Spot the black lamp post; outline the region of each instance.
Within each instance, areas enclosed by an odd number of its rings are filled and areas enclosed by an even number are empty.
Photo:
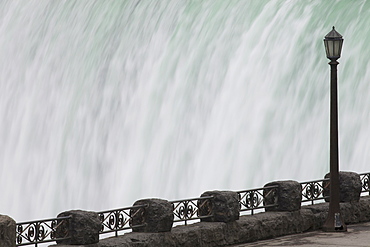
[[[330,97],[330,199],[328,216],[323,226],[323,230],[328,232],[347,231],[347,228],[341,216],[339,203],[340,199],[339,182],[339,163],[338,140],[338,110],[337,87],[337,65],[339,64],[336,60],[340,58],[343,41],[342,35],[339,34],[334,27],[325,37],[324,41],[327,58],[331,60],[329,64],[331,68]]]

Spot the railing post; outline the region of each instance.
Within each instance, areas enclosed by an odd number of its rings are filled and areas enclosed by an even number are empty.
[[[211,217],[201,218],[201,221],[216,222],[228,222],[235,221],[239,219],[240,207],[239,200],[237,192],[229,191],[207,191],[202,194],[201,197],[208,197],[212,196],[213,198],[209,200],[211,205],[205,205],[204,208],[199,208],[199,216],[204,216],[209,215],[209,210],[211,210]]]
[[[362,188],[362,184],[361,182],[360,175],[354,172],[339,172],[339,197],[340,202],[357,202],[359,201]],[[330,201],[329,195],[330,197],[330,191],[329,186],[324,186],[323,185],[324,189],[323,193],[326,198],[325,199],[326,203]],[[325,178],[330,178],[330,173],[329,173],[325,175]],[[325,181],[322,183],[326,184],[330,181]]]
[[[98,213],[79,210],[73,210],[69,211],[63,212],[58,215],[58,217],[72,216],[69,222],[69,234],[70,238],[63,240],[57,240],[57,244],[76,245],[81,245],[94,244],[99,242],[99,232],[102,228],[100,219]],[[65,230],[68,229],[56,228],[56,236],[63,235]]]
[[[171,231],[174,217],[173,212],[173,206],[169,201],[161,199],[143,199],[135,202],[132,206],[143,205],[148,205],[145,208],[131,209],[130,213],[131,217],[131,221],[130,224],[132,227],[133,232],[150,232],[154,233],[159,232],[167,232]],[[138,225],[142,226],[134,227]]]
[[[300,209],[301,205],[302,195],[301,186],[299,182],[288,180],[290,181],[282,181],[270,182],[263,187],[278,186],[277,193],[269,193],[270,189],[266,189],[264,192],[265,196],[265,204],[273,204],[277,203],[278,206],[268,207],[264,210],[269,211],[296,211]]]
[[[11,217],[4,215],[0,215],[0,247],[15,247],[16,245],[16,223]]]

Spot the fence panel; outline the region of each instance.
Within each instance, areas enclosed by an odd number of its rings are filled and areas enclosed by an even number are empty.
[[[144,216],[145,209],[148,205],[140,205],[136,206],[128,207],[117,209],[98,212],[100,219],[102,223],[102,227],[100,233],[101,234],[110,233],[114,232],[117,237],[119,231],[131,229],[136,227],[140,227],[144,225],[144,217],[141,224],[136,225],[132,225],[132,217],[139,215]]]
[[[210,200],[214,197],[211,196],[207,197],[201,197],[197,198],[187,199],[172,201],[171,202],[173,206],[174,220],[174,222],[184,222],[185,225],[187,225],[188,221],[191,221],[199,219],[212,217],[211,201]]]
[[[305,182],[300,183],[302,188],[302,203],[307,202],[311,202],[312,206],[313,205],[315,201],[322,200],[323,200],[328,197],[323,195],[324,189],[326,189],[330,187],[330,179],[322,179],[320,180],[316,180]]]
[[[70,220],[71,216],[63,217],[48,219],[34,221],[22,222],[16,224],[16,242],[17,246],[33,245],[36,246],[39,244],[44,243],[60,240],[65,240],[70,238],[69,231]]]
[[[271,207],[277,206],[277,201],[273,199],[273,203],[265,199],[268,198],[272,198],[276,196],[277,194],[278,186],[266,186],[266,187],[254,189],[249,190],[237,191],[239,197],[240,209],[241,212],[247,211],[251,211],[252,216],[256,210]]]

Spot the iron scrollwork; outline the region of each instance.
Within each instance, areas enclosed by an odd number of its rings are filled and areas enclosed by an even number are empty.
[[[365,174],[360,174],[361,184],[362,184],[362,188],[361,192],[369,192],[370,195],[369,180],[370,182],[370,173],[363,173]]]
[[[171,202],[173,206],[173,211],[175,219],[174,221],[177,222],[183,221],[186,225],[189,220],[193,220],[211,217],[211,204],[210,199],[214,198],[212,196],[210,197],[204,197],[189,199],[173,201]]]
[[[114,232],[117,237],[118,231],[125,230],[140,226],[145,222],[144,215],[144,209],[147,205],[140,205],[136,206],[118,209],[106,211],[103,211],[98,213],[102,224],[100,234]],[[132,219],[135,218],[135,220]]]
[[[239,194],[239,198],[241,207],[244,207],[248,209],[252,209],[256,208],[262,204],[263,198],[258,192],[259,191],[252,190],[254,191],[248,191],[243,194],[244,195]]]
[[[276,191],[277,187],[275,186],[271,186],[269,187],[260,188],[249,190],[239,191],[237,192],[239,197],[240,210],[243,211],[251,211],[252,216],[254,214],[254,210],[273,206],[276,204]]]
[[[309,200],[313,200],[318,198],[322,193],[322,190],[317,183],[308,183],[305,188],[302,192],[302,195]]]
[[[26,222],[16,223],[16,240],[17,246],[31,245],[35,243],[35,246],[40,243],[44,243],[53,241],[64,240],[69,238],[69,221],[71,217],[70,216],[66,217],[61,217],[57,218]]]
[[[315,200],[321,200],[326,198],[330,184],[330,183],[329,179],[321,179],[323,180],[318,180],[306,182],[301,183],[302,191],[302,202],[306,202],[310,201],[313,205]]]
[[[175,205],[173,205],[174,210],[174,216],[175,216],[180,219],[185,221],[192,218],[197,213],[197,209],[195,205],[193,205],[192,201],[183,201],[182,203],[178,203],[175,207]]]

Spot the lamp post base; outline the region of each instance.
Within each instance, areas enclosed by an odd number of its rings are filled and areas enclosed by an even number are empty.
[[[340,213],[331,214],[329,213],[328,217],[322,228],[323,231],[328,232],[345,232],[347,231],[347,227],[342,218],[340,214]]]
[[[334,227],[327,227],[323,226],[322,230],[325,232],[347,232],[347,228],[346,225],[344,226],[342,226],[338,228]]]

